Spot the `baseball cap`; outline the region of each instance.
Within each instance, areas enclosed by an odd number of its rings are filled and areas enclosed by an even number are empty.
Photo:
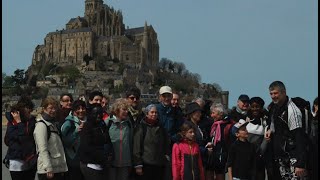
[[[250,99],[248,95],[244,94],[241,94],[238,99],[239,100],[241,100],[243,102],[249,102]]]
[[[235,136],[238,131],[241,127],[245,126],[249,123],[245,121],[246,120],[240,119],[239,122],[238,122],[235,124],[234,125],[232,128],[232,134]]]
[[[169,93],[172,94],[172,89],[168,86],[162,86],[159,91],[160,96],[161,95],[165,93]]]

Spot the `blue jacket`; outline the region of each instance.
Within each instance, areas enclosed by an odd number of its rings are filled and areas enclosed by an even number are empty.
[[[6,133],[4,139],[5,144],[8,146],[7,158],[10,159],[18,159],[23,160],[33,154],[36,154],[36,150],[35,143],[33,136],[33,132],[35,128],[35,117],[32,117],[26,121],[22,121],[22,122],[17,124],[13,122],[13,120],[8,116],[7,118],[8,120]]]
[[[181,116],[180,118],[180,114],[173,110],[171,106],[166,106],[161,103],[157,103],[156,106],[158,114],[159,121],[160,125],[164,127],[166,130],[170,138],[171,142],[171,148],[174,143],[179,141],[180,140],[180,136],[178,135],[177,134],[181,125],[183,122],[183,120]]]

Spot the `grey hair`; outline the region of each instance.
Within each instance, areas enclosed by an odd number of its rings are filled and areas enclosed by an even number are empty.
[[[215,103],[211,105],[210,110],[211,112],[215,111],[219,112],[219,113],[224,115],[227,114],[227,110],[224,108],[223,104],[219,103]]]
[[[277,88],[282,92],[286,92],[286,88],[284,84],[282,83],[284,82],[279,81],[276,81],[272,82],[269,86],[269,90],[271,91],[275,89],[276,88]]]
[[[147,116],[148,113],[153,107],[156,108],[156,105],[154,104],[149,104],[148,106],[144,108],[144,112]]]

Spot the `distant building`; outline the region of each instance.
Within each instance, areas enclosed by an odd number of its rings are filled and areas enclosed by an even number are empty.
[[[157,34],[151,25],[148,26],[145,21],[144,27],[130,28],[125,29],[122,13],[121,11],[117,11],[104,4],[102,0],[85,0],[85,8],[84,17],[71,18],[66,25],[66,29],[48,33],[45,38],[43,45],[38,45],[35,49],[32,60],[32,65],[36,65],[45,62],[51,62],[60,66],[69,65],[76,65],[81,66],[86,58],[90,58],[94,59],[98,57],[103,57],[106,59],[116,59],[130,67],[136,69],[141,69],[142,67],[154,70],[159,62],[159,46],[157,36]]]

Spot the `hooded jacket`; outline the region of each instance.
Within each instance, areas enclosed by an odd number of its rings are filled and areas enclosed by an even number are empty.
[[[36,147],[38,153],[37,172],[39,174],[44,174],[48,172],[59,173],[68,171],[64,149],[61,138],[60,137],[58,133],[53,133],[58,131],[57,127],[53,124],[53,122],[48,120],[44,118],[45,113],[42,114],[39,114],[36,118],[37,123],[36,124],[35,129],[33,134],[35,139]],[[48,140],[48,136],[47,127],[48,125],[51,131],[50,137]],[[45,121],[43,122],[45,123],[38,122],[41,120]]]

